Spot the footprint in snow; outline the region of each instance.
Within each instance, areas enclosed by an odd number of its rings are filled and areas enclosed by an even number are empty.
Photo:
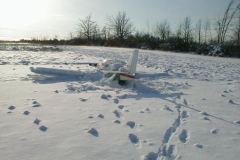
[[[114,120],[113,123],[121,124],[120,123],[122,122],[119,120]]]
[[[113,103],[118,104],[119,102],[119,101],[117,98],[112,100],[115,102]]]
[[[34,123],[38,125],[39,125],[39,124],[41,120],[39,120],[36,116],[36,119],[32,122]]]
[[[150,111],[150,109],[149,108],[145,108],[145,111]]]
[[[40,107],[41,106],[40,103],[39,103],[36,101],[35,100],[32,104],[34,105],[31,107]]]
[[[43,125],[39,127],[40,130],[44,132],[47,131],[48,128],[45,126]]]
[[[229,93],[228,92],[227,90],[225,90],[221,92],[225,93]]]
[[[146,160],[157,160],[158,158],[158,153],[150,152],[146,155],[141,156],[144,157],[141,159]]]
[[[100,136],[99,135],[98,131],[94,128],[90,128],[87,132],[91,134],[96,137]]]
[[[98,114],[98,117],[103,119],[105,117],[101,114]]]
[[[179,135],[179,139],[181,142],[186,144],[189,139],[190,135],[188,130],[183,129],[181,133]]]
[[[180,159],[180,157],[177,153],[177,149],[175,145],[168,145],[166,144],[161,147],[162,153],[162,155],[160,155],[159,159],[175,159],[173,160],[177,159]]]
[[[24,111],[23,114],[25,115],[29,115],[31,113],[28,111]]]
[[[123,116],[122,113],[117,110],[114,110],[113,112],[117,118],[121,118]]]
[[[233,102],[234,101],[230,99],[227,101],[227,103],[236,104]]]
[[[209,131],[212,133],[213,134],[217,134],[217,129],[213,129]]]
[[[137,124],[133,121],[129,121],[125,124],[127,125],[131,128],[134,129],[136,125]]]
[[[190,117],[189,116],[189,115],[187,111],[182,111],[180,115],[180,116],[182,119]]]
[[[139,137],[138,137],[134,134],[130,133],[128,137],[129,137],[130,141],[135,145],[138,145],[139,141]]]
[[[108,100],[108,97],[104,94],[102,94],[101,96],[101,100],[102,99]]]
[[[169,142],[170,138],[172,135],[176,130],[177,129],[173,127],[169,127],[165,133],[164,137],[165,138],[161,141],[166,144]]]
[[[13,110],[17,107],[13,106],[8,107],[9,110]]]
[[[89,99],[84,98],[79,98],[81,102],[85,102]]]
[[[124,105],[119,105],[118,107],[119,109],[123,109],[124,107]]]

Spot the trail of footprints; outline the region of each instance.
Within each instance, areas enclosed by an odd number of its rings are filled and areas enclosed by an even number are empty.
[[[170,143],[171,139],[176,133],[176,132],[182,124],[183,121],[187,121],[186,120],[189,116],[188,112],[184,110],[182,105],[189,105],[186,99],[183,100],[183,104],[180,104],[176,102],[176,98],[172,99],[174,100],[176,106],[174,107],[177,109],[178,115],[174,122],[166,131],[162,140],[162,144],[161,144],[157,153],[151,152],[144,156],[143,159],[145,160],[167,159],[171,160],[180,159],[181,157],[177,152],[177,148],[175,145],[171,144]],[[188,130],[184,129],[178,134],[178,138],[183,144],[187,144],[187,143],[190,138],[190,133]],[[173,112],[173,110],[169,108],[166,104],[163,108],[163,110],[165,110]]]
[[[35,107],[39,107],[42,105],[36,101],[34,100],[36,99],[26,99],[29,100],[33,100],[32,105],[32,107],[37,108]],[[40,130],[44,132],[47,131],[48,127],[44,126],[46,125],[42,125],[39,127],[39,131]],[[34,124],[39,125],[40,125],[41,120],[36,117],[33,121]],[[12,105],[9,107],[7,108],[11,111],[6,112],[8,113],[12,113],[16,108],[16,107]],[[31,113],[27,110],[22,113],[27,116]]]
[[[184,105],[188,105],[188,103],[186,99],[184,99],[182,104],[175,103],[178,114],[177,120],[176,118],[174,122],[174,123],[167,129],[164,136],[162,140],[162,144],[161,144],[157,153],[151,152],[146,155],[145,155],[143,159],[147,160],[156,159],[165,159],[163,158],[172,159],[178,159],[182,156],[178,155],[176,146],[172,144],[170,144],[170,141],[173,136],[181,125],[182,121],[186,121],[186,120],[189,116],[188,112],[184,110],[183,111],[183,105]],[[127,111],[129,110],[126,110],[124,105],[118,105],[116,109],[112,112],[115,116],[117,119],[112,122],[120,125],[121,121],[119,120],[123,119],[124,121],[124,115],[122,112],[123,110]],[[187,143],[190,138],[190,133],[188,130],[184,129],[178,134],[179,141],[183,143],[183,144],[187,144]],[[141,143],[140,139],[137,135],[132,132],[128,134],[128,137],[131,143],[138,148],[141,148]],[[132,121],[128,121],[124,124],[132,129],[136,130],[137,126],[136,122]],[[110,100],[108,99],[112,97],[109,95],[104,95],[104,94],[100,97],[105,100]],[[139,113],[151,112],[149,108],[145,108],[144,110],[139,111]],[[169,111],[174,112],[171,108],[166,105],[165,105],[163,109]],[[116,98],[112,100],[115,104],[119,104],[119,100]],[[120,96],[117,98],[123,99],[124,99],[128,96],[126,95],[122,95],[124,96]],[[97,132],[96,128],[95,130],[94,128],[94,132]],[[93,130],[92,128],[88,130]]]
[[[183,111],[184,106],[189,106],[188,100],[184,99],[182,104],[177,103],[175,98],[174,100],[178,113],[178,117],[176,118],[174,122],[166,131],[161,144],[157,153],[151,152],[144,156],[143,160],[162,159],[181,159],[181,156],[177,153],[177,149],[175,145],[171,144],[170,143],[172,137],[177,137],[173,135],[175,135],[177,130],[179,129],[183,122],[187,122],[186,121],[189,116],[188,112],[184,110]],[[190,132],[186,129],[183,128],[179,133],[177,136],[181,143],[186,144],[187,144],[190,138]],[[209,117],[208,119],[209,114],[203,111],[195,110],[197,111],[202,115],[205,117],[198,117],[201,119],[210,121]],[[203,145],[198,143],[197,143],[192,146],[199,148],[203,148]],[[213,129],[209,131],[211,132],[209,133],[216,134],[217,134],[218,130],[219,129]],[[165,105],[163,109],[164,110],[170,111],[173,112],[173,110],[169,108],[169,107]],[[207,100],[205,99],[204,99],[202,100]],[[233,103],[231,102],[230,102],[228,103]]]

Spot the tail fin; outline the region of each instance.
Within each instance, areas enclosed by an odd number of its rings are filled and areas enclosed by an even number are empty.
[[[134,50],[132,53],[132,54],[129,60],[128,61],[126,68],[128,69],[130,75],[134,75],[136,73],[137,61],[138,57],[138,53],[139,51],[138,50]]]

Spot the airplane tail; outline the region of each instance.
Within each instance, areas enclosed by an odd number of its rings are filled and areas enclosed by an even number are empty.
[[[126,66],[127,70],[128,70],[130,75],[134,75],[136,73],[137,61],[138,57],[138,53],[139,51],[138,50],[134,50],[132,53],[132,54],[129,60],[128,61],[127,65]]]
[[[131,80],[135,79],[136,68],[137,66],[138,52],[139,52],[138,50],[134,50],[132,53],[132,54],[129,60],[128,61],[127,65],[126,66],[127,71],[128,69],[128,73],[125,73],[121,72],[119,78],[119,84],[124,84],[126,80]]]

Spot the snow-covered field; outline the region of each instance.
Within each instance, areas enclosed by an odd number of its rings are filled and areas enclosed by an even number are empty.
[[[194,160],[239,159],[240,155],[240,60],[231,58],[220,58],[167,52],[140,50],[138,60],[136,80],[124,86],[120,86],[115,82],[103,77],[101,72],[86,65],[71,65],[71,63],[90,62],[100,62],[105,59],[114,59],[123,64],[127,61],[133,49],[94,47],[73,47],[69,46],[49,47],[25,45],[21,46],[8,46],[0,45],[0,160],[48,160],[52,159],[61,160],[98,159],[111,160],[115,159],[124,160],[140,159],[153,160],[160,159],[171,160],[175,159]],[[42,66],[52,68],[60,68],[70,70],[79,70],[82,74],[76,78],[64,75],[35,74],[28,68]]]

